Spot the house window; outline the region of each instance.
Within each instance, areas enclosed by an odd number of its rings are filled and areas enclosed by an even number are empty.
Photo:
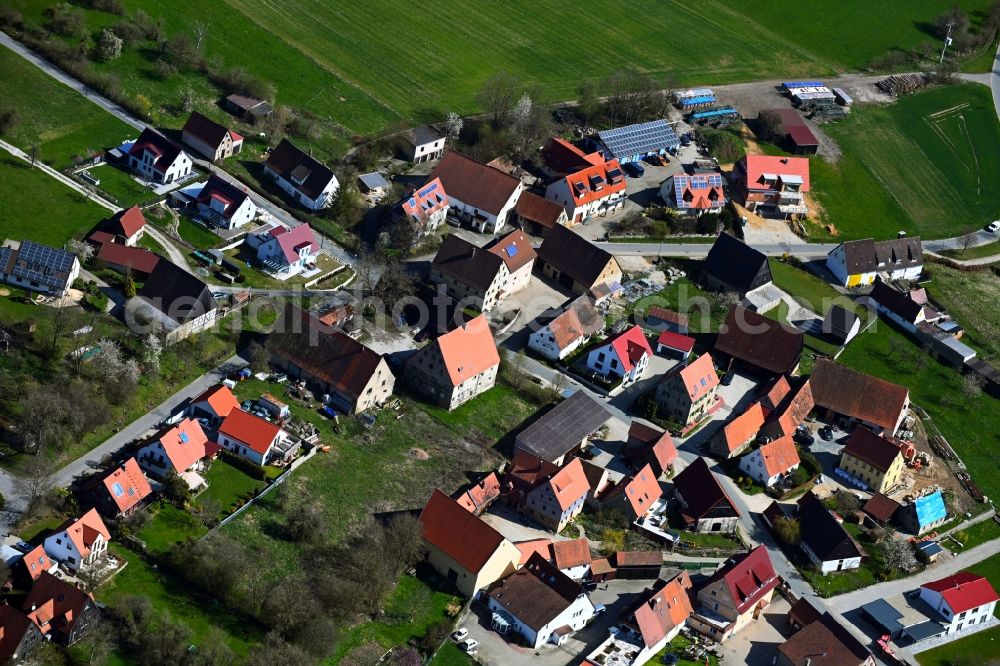
[[[76,559],[72,556],[68,556],[67,558],[68,562],[73,563],[77,562],[76,561]]]

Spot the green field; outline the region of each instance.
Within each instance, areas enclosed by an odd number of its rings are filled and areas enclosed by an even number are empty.
[[[982,245],[964,249],[948,250],[940,252],[941,255],[958,260],[963,261],[988,257],[994,257],[1000,254],[1000,241],[995,241]]]
[[[27,239],[59,247],[71,238],[80,237],[88,231],[98,222],[111,214],[108,210],[88,200],[80,194],[38,169],[34,169],[27,163],[4,152],[0,158],[0,236],[20,240]]]
[[[19,121],[10,134],[3,138],[28,153],[36,142],[39,148],[38,158],[56,168],[62,169],[72,165],[73,156],[83,156],[119,145],[124,140],[138,135],[138,131],[119,120],[74,91],[44,73],[32,64],[5,48],[0,48],[0,103],[17,109]]]
[[[930,293],[966,331],[963,341],[973,347],[984,357],[1000,355],[1000,276],[989,270],[977,271],[963,271],[935,264],[928,271],[932,278],[929,288]]]
[[[951,237],[976,229],[1000,215],[1000,200],[994,194],[994,184],[1000,180],[1000,154],[994,148],[1000,144],[1000,126],[988,87],[967,84],[938,87],[900,99],[897,103],[887,106],[866,105],[856,108],[846,120],[823,128],[839,143],[844,155],[834,164],[812,159],[815,195],[824,210],[820,221],[833,225],[842,238],[876,237],[891,238],[900,230],[927,238]]]

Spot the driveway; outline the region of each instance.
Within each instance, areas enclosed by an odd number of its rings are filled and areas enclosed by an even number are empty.
[[[745,664],[749,666],[769,666],[772,662],[777,646],[789,638],[794,632],[788,623],[787,616],[790,605],[784,597],[775,594],[771,603],[758,619],[724,643],[718,652],[725,664]]]
[[[527,287],[507,297],[497,308],[497,312],[518,312],[517,319],[506,333],[497,333],[497,341],[509,350],[516,351],[527,346],[529,335],[537,329],[535,322],[537,318],[551,308],[557,308],[573,298],[573,294],[560,288],[548,281],[533,274]]]

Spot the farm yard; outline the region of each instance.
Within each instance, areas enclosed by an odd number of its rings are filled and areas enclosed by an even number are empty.
[[[822,221],[833,225],[839,238],[892,237],[901,230],[928,238],[950,237],[977,229],[1000,213],[1000,201],[989,184],[1000,181],[1000,155],[993,148],[1000,143],[1000,127],[988,88],[967,84],[938,87],[908,96],[889,106],[866,106],[856,109],[846,120],[823,127],[840,145],[844,155],[834,164],[812,159],[813,181],[818,183],[815,193],[826,213]]]

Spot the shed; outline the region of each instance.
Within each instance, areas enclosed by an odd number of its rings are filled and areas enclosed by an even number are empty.
[[[884,599],[880,598],[861,606],[861,614],[863,618],[884,633],[889,634],[892,639],[898,638],[904,627],[900,620],[904,615]]]
[[[289,417],[290,413],[288,405],[269,393],[263,393],[258,400],[258,405],[275,418],[284,419]]]
[[[374,196],[381,196],[390,190],[390,183],[383,177],[381,173],[375,172],[358,175],[359,188],[365,193]]]
[[[921,542],[916,545],[916,549],[919,556],[927,562],[931,563],[935,562],[944,550],[942,546],[937,542],[928,540]]]

